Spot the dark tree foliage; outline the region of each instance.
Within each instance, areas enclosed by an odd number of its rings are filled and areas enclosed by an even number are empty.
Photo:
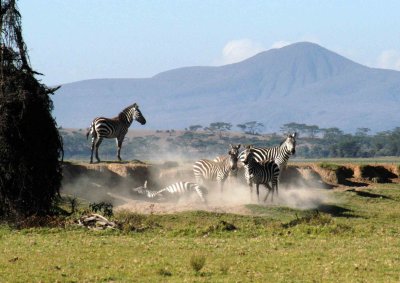
[[[62,140],[57,129],[55,121],[51,115],[53,105],[49,95],[57,89],[48,88],[37,80],[33,75],[38,74],[31,69],[25,45],[22,38],[21,19],[15,0],[1,0],[0,21],[1,32],[0,93],[0,217],[18,217],[32,215],[43,215],[51,212],[54,202],[58,196],[62,176],[60,159],[63,155],[62,146]]]

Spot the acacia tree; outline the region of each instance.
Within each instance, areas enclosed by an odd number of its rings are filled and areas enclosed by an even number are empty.
[[[56,123],[51,114],[53,106],[50,96],[58,88],[49,88],[39,82],[34,76],[40,74],[32,70],[24,41],[22,37],[21,17],[15,0],[1,0],[0,5],[0,93],[0,217],[9,217],[24,216],[36,214],[43,215],[51,212],[54,202],[58,196],[61,183],[61,177],[62,141],[58,131]]]
[[[239,128],[245,133],[255,135],[263,128],[264,128],[264,124],[256,121],[252,121],[241,124],[235,125]]]
[[[189,125],[189,130],[195,132],[199,129],[203,128],[202,127],[201,125],[191,125],[190,127]]]
[[[231,123],[221,122],[213,122],[215,123],[210,123],[209,127],[205,129],[214,133],[217,132],[218,132],[219,137],[222,138],[222,132],[229,131],[231,130],[232,125]]]

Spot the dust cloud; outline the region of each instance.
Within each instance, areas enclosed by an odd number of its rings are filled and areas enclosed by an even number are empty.
[[[114,206],[114,210],[127,210],[139,213],[172,213],[193,210],[202,210],[214,212],[244,214],[252,214],[246,204],[257,204],[268,207],[278,205],[298,209],[314,209],[326,203],[336,202],[333,195],[319,179],[309,178],[314,174],[303,174],[299,169],[282,176],[279,186],[279,194],[273,196],[275,201],[271,202],[270,195],[267,201],[263,202],[267,191],[264,186],[260,185],[260,202],[257,201],[255,185],[251,195],[249,187],[245,184],[243,176],[238,176],[244,173],[240,170],[237,177],[229,177],[225,183],[222,194],[218,185],[214,183],[206,183],[202,185],[208,189],[207,204],[202,203],[195,194],[180,198],[173,202],[157,202],[135,193],[132,189],[143,185],[147,179],[149,190],[157,190],[179,181],[195,182],[192,170],[192,163],[187,156],[180,156],[178,160],[175,155],[174,161],[163,161],[159,159],[157,163],[139,172],[136,168],[132,168],[133,171],[125,176],[120,175],[107,169],[109,165],[101,163],[96,166],[89,166],[81,165],[80,170],[67,170],[64,177],[62,189],[63,194],[76,198],[80,201],[89,203],[108,202]],[[128,166],[128,164],[112,163],[116,166]]]

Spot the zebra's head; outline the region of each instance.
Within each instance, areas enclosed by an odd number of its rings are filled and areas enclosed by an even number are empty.
[[[248,145],[243,152],[243,163],[244,165],[248,165],[250,161],[254,159],[253,147],[250,145]]]
[[[288,134],[285,140],[282,142],[281,147],[285,147],[289,154],[295,154],[296,150],[295,148],[296,146],[296,138],[297,134],[296,132],[292,134]]]
[[[138,188],[133,188],[132,191],[137,193],[138,194],[143,195],[147,194],[147,179],[144,183],[144,185],[142,186],[136,187]]]
[[[239,150],[241,146],[240,144],[236,146],[231,144],[230,145],[230,149],[228,152],[229,156],[229,160],[230,168],[232,173],[235,174],[237,171],[238,165],[237,167],[238,160]]]
[[[127,119],[131,122],[134,120],[138,121],[139,123],[143,125],[146,124],[146,120],[143,115],[139,109],[139,105],[136,103],[135,103],[127,108],[129,108],[129,115],[130,119]]]

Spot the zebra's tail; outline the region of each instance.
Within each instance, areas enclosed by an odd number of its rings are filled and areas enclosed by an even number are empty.
[[[92,123],[88,129],[87,133],[86,134],[87,140],[89,136],[92,132],[93,134],[94,128],[94,123]]]

